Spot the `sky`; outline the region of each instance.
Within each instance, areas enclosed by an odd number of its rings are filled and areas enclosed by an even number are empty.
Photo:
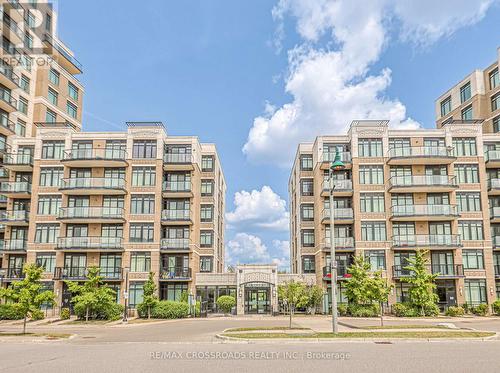
[[[125,131],[125,121],[163,121],[169,135],[197,135],[202,142],[216,142],[228,186],[226,198],[226,260],[229,264],[274,262],[285,269],[289,264],[288,195],[287,185],[292,161],[299,141],[312,141],[315,136],[340,134],[355,119],[389,119],[391,127],[400,128],[434,127],[434,99],[475,69],[486,67],[497,58],[497,49],[500,45],[500,0],[256,0],[249,1],[217,0],[172,1],[168,0],[58,0],[59,37],[69,45],[85,69],[79,78],[85,86],[83,131]]]

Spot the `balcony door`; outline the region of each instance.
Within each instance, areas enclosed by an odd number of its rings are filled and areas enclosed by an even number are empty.
[[[447,174],[447,168],[446,166],[442,166],[439,165],[435,166],[426,166],[425,171],[425,175],[430,176],[446,176]]]
[[[80,254],[66,253],[64,260],[64,273],[63,273],[65,277],[72,277],[81,278],[85,277],[86,265],[86,258],[87,260],[86,254]]]
[[[88,225],[84,224],[68,224],[66,228],[66,237],[87,237],[88,235]]]
[[[175,274],[177,273],[181,273],[189,267],[189,257],[186,255],[162,255],[161,262],[162,266],[162,270],[171,273]]]
[[[427,195],[427,204],[430,205],[449,205],[449,194],[447,193],[430,193],[428,194]]]
[[[100,274],[103,278],[108,279],[120,279],[120,272],[121,268],[122,258],[121,254],[100,254]]]
[[[8,264],[8,269],[17,270],[21,271],[23,267],[26,259],[27,258],[23,255],[9,255]]]
[[[439,273],[444,276],[449,275],[454,275],[454,268],[453,253],[448,251],[444,252],[438,252],[436,251],[431,253],[432,273]]]

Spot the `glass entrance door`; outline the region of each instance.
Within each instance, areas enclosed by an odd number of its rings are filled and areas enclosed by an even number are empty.
[[[245,288],[245,313],[250,314],[264,314],[270,312],[270,303],[269,288]]]

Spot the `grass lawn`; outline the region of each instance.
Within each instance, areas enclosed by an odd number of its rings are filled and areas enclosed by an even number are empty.
[[[24,334],[20,332],[21,333],[8,333],[0,332],[0,337],[4,337],[5,336],[10,337],[14,336],[25,337],[45,337],[48,339],[53,339],[68,338],[73,334],[63,333],[26,333]]]
[[[396,325],[374,326],[367,326],[359,327],[359,329],[368,329],[366,330],[375,329],[451,329],[443,325],[431,325],[427,324],[425,325]]]
[[[71,320],[73,321],[68,321],[60,324],[65,325],[100,325],[112,322],[117,320],[90,320],[87,322],[84,320]]]
[[[237,328],[228,329],[224,332],[237,332],[254,331],[258,331],[279,330],[311,330],[308,328],[294,327],[290,328],[286,326],[278,326],[274,327],[257,327]]]
[[[492,332],[444,331],[414,331],[392,332],[388,332],[341,332],[335,335],[332,333],[301,333],[292,334],[282,333],[224,333],[223,336],[225,336],[246,339],[260,339],[313,338],[324,338],[328,339],[347,338],[421,338],[426,339],[430,338],[434,339],[443,338],[472,338],[489,337],[496,334]]]
[[[136,318],[128,321],[129,324],[138,324],[145,323],[158,322],[170,320],[172,319],[165,319],[153,318],[149,319],[145,318]]]

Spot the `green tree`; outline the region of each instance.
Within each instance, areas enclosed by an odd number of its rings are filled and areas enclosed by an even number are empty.
[[[278,295],[279,299],[283,302],[288,309],[289,313],[289,328],[293,327],[292,326],[292,317],[297,307],[307,306],[308,302],[308,299],[306,286],[300,282],[296,282],[292,280],[292,281],[286,283],[278,286]]]
[[[415,255],[415,257],[407,259],[408,263],[403,269],[410,271],[411,275],[410,276],[401,278],[401,281],[407,283],[411,286],[408,291],[410,302],[413,306],[417,308],[422,316],[425,316],[425,309],[430,305],[435,305],[438,300],[438,296],[435,292],[436,287],[435,280],[438,274],[433,274],[428,271],[428,267],[427,250],[418,250]]]
[[[317,285],[313,285],[308,287],[307,288],[308,306],[310,309],[311,313],[315,313],[316,309],[320,306],[323,300],[323,288]]]
[[[107,311],[116,308],[116,292],[103,283],[102,278],[99,274],[100,269],[97,266],[88,268],[87,280],[81,286],[78,282],[70,281],[66,281],[69,290],[72,294],[71,302],[74,304],[75,308],[84,310],[84,312],[86,323],[91,317],[96,318],[100,312],[107,315]]]
[[[143,298],[142,307],[146,308],[147,310],[148,319],[152,318],[151,317],[151,311],[158,302],[157,289],[156,284],[154,280],[154,272],[149,272],[148,280],[144,283],[143,290]]]
[[[23,267],[23,272],[25,276],[22,280],[13,282],[8,288],[0,288],[0,298],[4,298],[16,304],[17,307],[23,316],[23,334],[26,334],[26,326],[27,318],[39,312],[43,303],[54,304],[54,293],[51,291],[42,291],[42,285],[40,281],[43,271],[43,267],[39,267],[34,264],[28,264]]]

